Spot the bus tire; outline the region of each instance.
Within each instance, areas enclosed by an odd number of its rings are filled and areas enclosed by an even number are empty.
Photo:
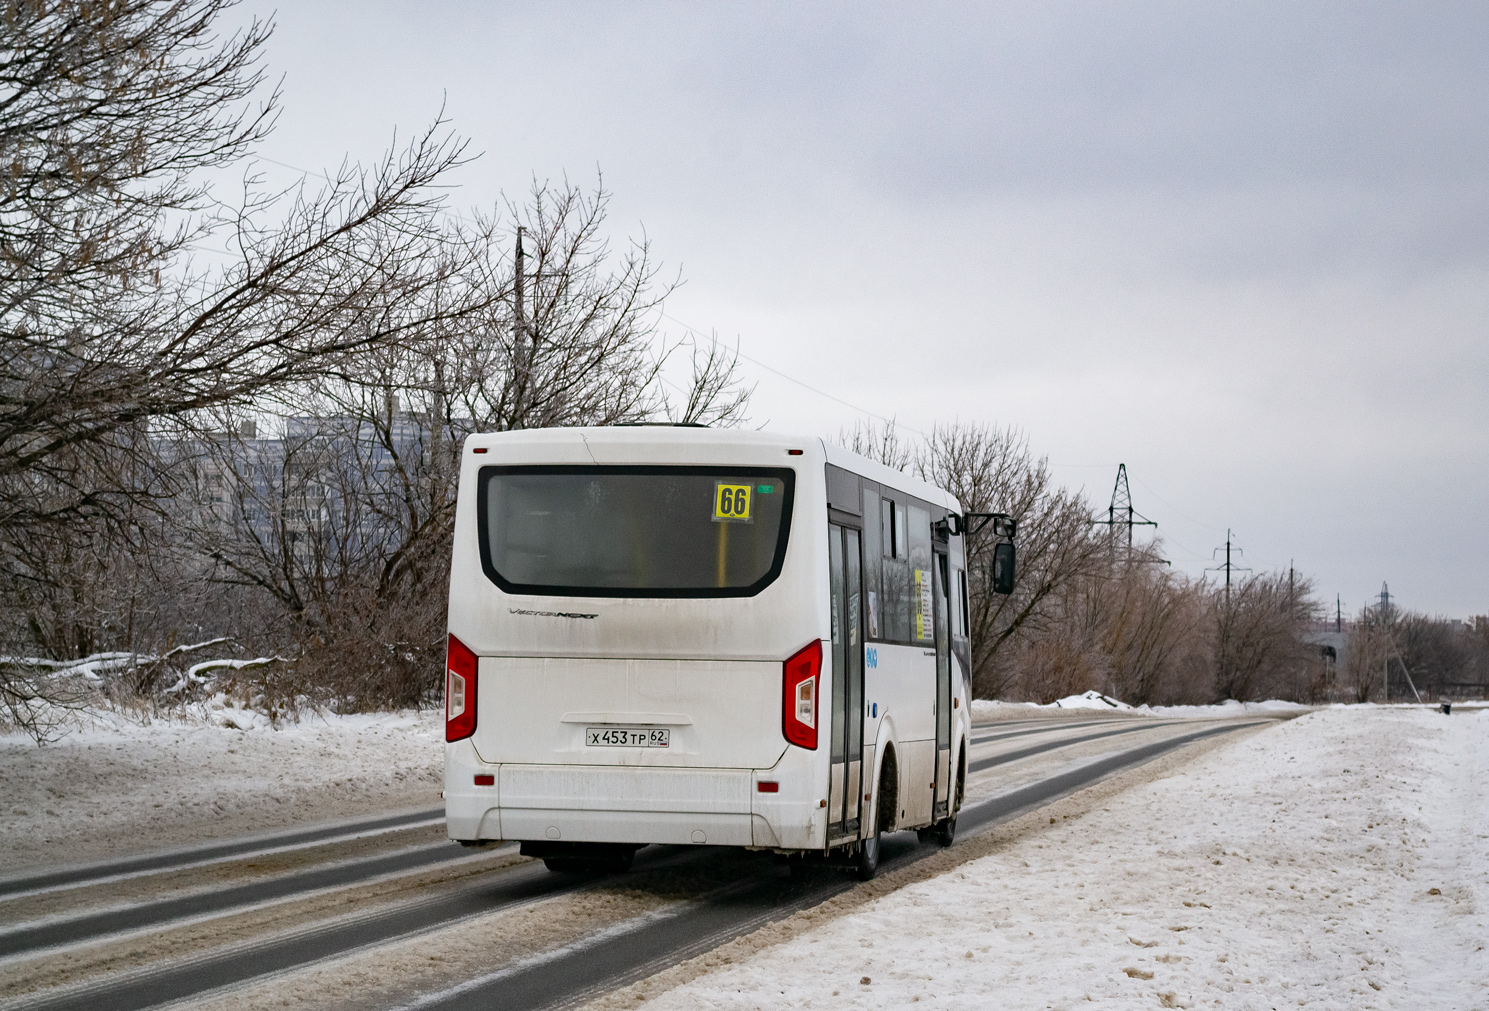
[[[544,858],[545,867],[551,872],[573,874],[597,875],[626,873],[630,868],[633,857],[632,852],[597,858],[557,857]]]
[[[548,870],[557,873],[595,875],[624,873],[630,869],[637,847],[624,844],[569,844],[559,851],[534,854],[540,856]],[[541,846],[546,850],[549,846]]]
[[[881,840],[881,834],[877,826],[872,835],[862,840],[859,849],[855,872],[859,880],[864,881],[872,880],[876,876],[879,865]]]
[[[948,817],[932,826],[928,836],[942,847],[949,847],[954,843],[957,817],[963,800],[965,776],[965,755],[959,767],[952,810]],[[923,830],[921,837],[923,841],[930,841]]]
[[[897,783],[897,769],[892,750],[887,752],[881,769],[878,793],[878,805],[876,809],[872,835],[861,841],[855,870],[858,878],[863,881],[871,880],[876,876],[879,865],[882,833],[892,825],[897,801],[897,789],[888,788],[890,783]]]

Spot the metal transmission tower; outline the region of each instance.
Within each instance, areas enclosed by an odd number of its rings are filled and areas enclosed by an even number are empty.
[[[1093,525],[1108,525],[1112,552],[1115,554],[1119,527],[1126,526],[1126,545],[1129,555],[1131,552],[1134,526],[1151,526],[1156,528],[1158,524],[1137,513],[1133,508],[1125,463],[1120,463],[1110,505],[1107,520],[1093,520]]]
[[[1221,565],[1209,568],[1204,571],[1225,571],[1225,594],[1227,607],[1229,603],[1230,593],[1231,575],[1233,571],[1242,572],[1248,572],[1253,571],[1248,567],[1232,563],[1232,553],[1243,556],[1245,551],[1233,545],[1233,532],[1228,528],[1226,542],[1224,548],[1217,548],[1212,551],[1212,557],[1223,549],[1225,553],[1225,562]]]

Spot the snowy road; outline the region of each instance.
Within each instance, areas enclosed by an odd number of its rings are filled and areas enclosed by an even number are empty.
[[[410,811],[403,822],[355,823],[86,868],[87,887],[53,873],[0,882],[0,997],[8,1008],[139,1008],[187,999],[195,1006],[409,1006],[449,1008],[562,1006],[603,994],[855,888],[847,876],[831,871],[793,877],[766,855],[703,848],[651,847],[639,853],[633,874],[591,883],[552,874],[506,847],[474,854],[436,841],[439,829]],[[962,838],[1185,745],[1263,725],[1267,720],[1198,721],[1107,716],[1007,721],[976,728]],[[960,847],[943,852],[905,833],[886,839],[886,871],[955,859]]]

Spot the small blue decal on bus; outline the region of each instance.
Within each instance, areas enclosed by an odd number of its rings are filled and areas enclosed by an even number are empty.
[[[877,668],[877,649],[873,647],[868,647],[866,651],[866,660],[868,668]]]

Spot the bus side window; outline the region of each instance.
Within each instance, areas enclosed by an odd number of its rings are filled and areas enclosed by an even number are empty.
[[[958,573],[962,634],[970,635],[970,616],[966,574],[965,570],[959,570]]]
[[[883,599],[881,584],[882,558],[882,523],[874,523],[874,518],[881,515],[883,504],[877,492],[869,488],[866,481],[864,492],[864,514],[863,546],[864,566],[863,577],[866,600],[865,606],[867,634],[870,639],[880,639],[882,632],[881,603]]]
[[[905,530],[905,506],[885,496],[881,508],[883,542],[881,546],[883,570],[881,582],[882,596],[879,602],[881,637],[886,640],[898,642],[911,642],[912,589]]]

